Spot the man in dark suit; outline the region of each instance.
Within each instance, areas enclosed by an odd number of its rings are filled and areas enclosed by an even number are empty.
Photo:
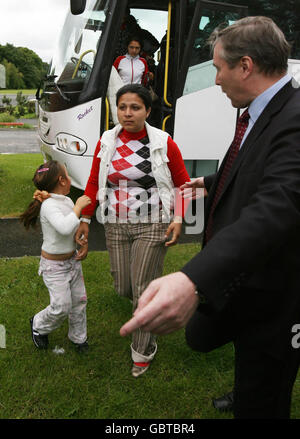
[[[284,36],[272,20],[265,17],[247,17],[222,30],[214,32],[210,41],[214,55],[214,64],[217,70],[216,80],[236,108],[247,108],[238,123],[235,137],[216,175],[197,179],[181,188],[184,193],[191,189],[193,197],[200,188],[207,194],[203,246],[201,251],[178,272],[153,281],[143,294],[133,318],[121,328],[121,335],[126,335],[137,327],[158,334],[165,334],[185,326],[187,343],[194,349],[206,352],[232,341],[235,349],[234,413],[236,418],[289,418],[291,394],[299,367],[300,351],[292,343],[294,325],[300,321],[300,90],[287,73],[289,46]]]

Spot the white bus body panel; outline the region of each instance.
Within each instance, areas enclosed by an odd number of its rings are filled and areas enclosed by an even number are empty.
[[[288,73],[295,78],[295,79],[300,85],[300,60],[290,59],[288,63]],[[297,85],[298,87],[298,84]]]
[[[85,188],[90,172],[94,151],[100,136],[101,104],[102,99],[101,98],[79,105],[70,109],[54,112],[46,112],[41,109],[39,111],[39,132],[40,148],[45,160],[47,160],[51,158],[65,164],[71,177],[73,186],[81,189]],[[75,150],[77,145],[80,147],[80,151]]]
[[[178,145],[182,153],[184,160],[218,160],[219,167],[233,138],[236,122],[237,110],[232,107],[231,102],[221,90],[220,86],[213,85],[212,78],[212,61],[209,61],[190,68],[188,74],[188,84],[185,88],[184,93],[190,93],[184,95],[177,100],[174,133],[174,140]],[[300,60],[294,60],[290,59],[288,65],[288,71],[300,84]],[[194,89],[198,89],[198,91],[190,92]]]
[[[222,160],[228,147],[233,139],[237,111],[231,105],[230,101],[218,86],[212,86],[184,96],[177,100],[176,107],[176,114],[174,132],[174,139],[181,151],[184,160],[219,160],[219,165]]]

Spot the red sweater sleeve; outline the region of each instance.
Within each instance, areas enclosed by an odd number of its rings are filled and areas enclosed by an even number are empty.
[[[175,203],[174,216],[179,216],[183,217],[186,212],[190,202],[189,200],[183,198],[179,193],[179,187],[186,182],[190,181],[190,178],[184,164],[181,153],[177,145],[170,136],[168,138],[168,146],[167,155],[169,160],[168,165],[176,192],[175,197]]]
[[[142,82],[142,85],[146,86],[148,81],[148,73],[149,71],[147,62],[144,58],[140,58],[140,59],[143,63],[145,67],[142,77],[141,84]]]
[[[91,198],[91,204],[84,208],[81,213],[84,215],[92,216],[98,203],[96,198],[98,191],[99,172],[100,164],[100,160],[97,156],[99,153],[101,144],[101,140],[99,140],[95,149],[91,170],[90,174],[85,190],[84,194]]]

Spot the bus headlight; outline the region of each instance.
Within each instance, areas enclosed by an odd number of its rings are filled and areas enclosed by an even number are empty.
[[[87,145],[85,141],[75,136],[65,133],[59,133],[56,137],[56,148],[69,154],[82,155],[85,153],[87,149]]]

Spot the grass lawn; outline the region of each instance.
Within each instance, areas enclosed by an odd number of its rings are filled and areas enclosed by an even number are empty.
[[[230,390],[233,382],[233,346],[229,344],[208,354],[195,353],[186,345],[183,330],[158,338],[158,352],[147,374],[137,379],[131,377],[130,338],[120,338],[118,329],[131,315],[131,305],[129,301],[118,297],[114,291],[109,268],[108,252],[91,252],[83,264],[88,300],[87,312],[90,349],[87,355],[79,355],[73,348],[67,337],[67,322],[49,336],[50,345],[47,351],[37,351],[31,340],[29,318],[49,303],[48,292],[37,272],[39,259],[35,257],[0,260],[0,323],[6,327],[6,349],[0,349],[0,418],[21,419],[151,419],[197,419],[232,418],[231,414],[222,414],[213,409],[210,400]],[[165,274],[177,270],[200,249],[197,244],[185,244],[169,249],[166,257]],[[300,375],[298,375],[292,406],[292,419],[300,416]],[[66,353],[58,355],[52,352],[55,347],[63,348]]]
[[[35,128],[32,124],[26,123],[22,124],[24,125],[13,125],[9,127],[10,130],[34,130]],[[9,128],[3,124],[2,126],[0,122],[0,130],[6,130]]]
[[[22,92],[23,95],[35,95],[36,91],[36,89],[19,89],[21,90],[13,89],[0,89],[0,95],[5,95],[16,94],[20,92]]]
[[[39,164],[43,163],[43,159],[42,154],[20,154],[6,155],[0,154],[0,196],[1,200],[0,213],[0,217],[10,217],[17,216],[26,209],[27,205],[31,202],[32,196],[35,189],[32,180],[35,171]]]
[[[0,217],[14,217],[19,215],[25,210],[32,199],[32,196],[35,189],[32,180],[35,171],[40,164],[43,163],[43,159],[42,154],[18,154],[6,155],[0,154],[0,197],[1,201],[0,206]],[[74,200],[83,193],[73,187],[70,196]]]
[[[67,322],[49,336],[50,346],[46,352],[38,351],[32,343],[29,324],[29,318],[49,304],[48,292],[37,272],[39,257],[27,257],[12,259],[0,258],[0,324],[6,328],[6,348],[0,348],[0,419],[151,419],[197,419],[232,418],[231,414],[222,414],[214,410],[210,398],[219,396],[231,389],[233,381],[233,346],[230,344],[207,354],[196,353],[186,346],[183,330],[167,336],[158,338],[158,352],[151,367],[144,376],[137,379],[131,378],[130,337],[124,339],[119,336],[119,328],[131,315],[131,302],[117,296],[114,290],[109,268],[108,252],[91,252],[83,264],[88,300],[87,314],[90,349],[86,356],[77,355],[67,337]],[[27,206],[31,199],[34,188],[31,180],[36,167],[43,161],[40,154],[0,155],[0,217],[18,216]],[[168,250],[164,270],[165,274],[176,271],[200,249],[196,244],[181,244]],[[291,418],[300,418],[300,372],[294,390]],[[56,346],[64,348],[65,354],[57,355],[53,351]],[[71,195],[74,200],[80,195],[81,191],[74,189]]]
[[[210,354],[200,355],[190,350],[186,345],[183,330],[168,336],[158,338],[158,351],[155,360],[145,375],[138,379],[131,378],[130,338],[120,338],[118,329],[131,315],[131,305],[128,300],[119,298],[114,291],[109,268],[108,252],[92,252],[83,263],[84,273],[88,296],[88,305],[87,309],[90,350],[88,354],[80,356],[67,339],[67,322],[49,336],[50,348],[46,351],[37,351],[31,340],[29,318],[49,303],[48,292],[37,272],[39,258],[33,257],[0,260],[0,323],[6,327],[6,349],[0,349],[0,418],[42,419],[99,418],[129,418],[133,419],[150,418],[227,418],[232,416],[219,414],[212,408],[210,399],[231,388],[233,371],[232,365],[233,347],[229,345]],[[166,259],[165,273],[176,270],[198,250],[198,245],[189,244],[170,249]],[[65,354],[57,355],[53,351],[56,346],[64,348]]]

